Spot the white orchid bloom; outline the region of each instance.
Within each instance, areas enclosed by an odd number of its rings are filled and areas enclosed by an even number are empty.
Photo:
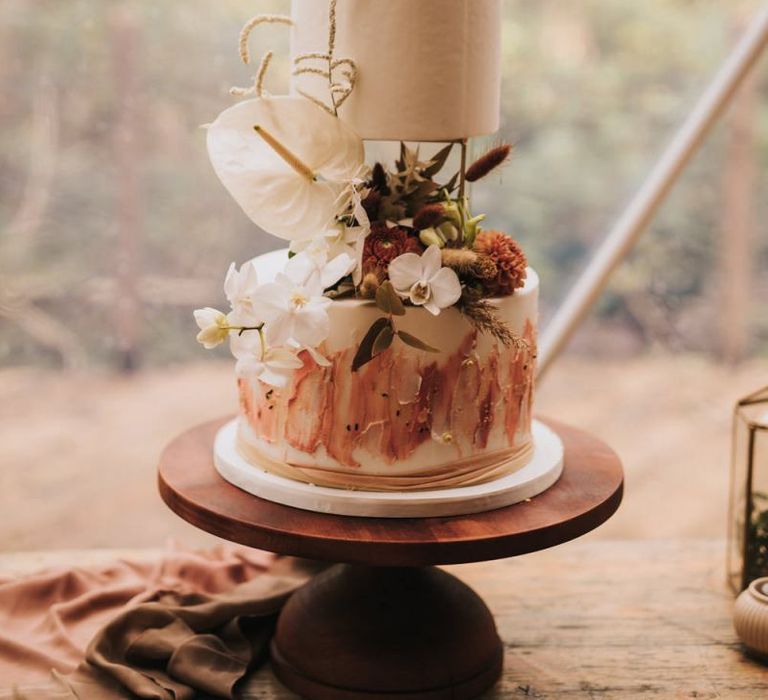
[[[323,295],[324,287],[311,262],[305,258],[303,253],[291,259],[286,267],[286,271],[277,275],[274,282],[263,285],[259,291],[259,303],[266,323],[265,328],[267,340],[270,345],[285,345],[290,343],[302,348],[315,348],[327,338],[330,330],[330,323],[327,310],[332,301]]]
[[[344,202],[340,198],[360,172],[364,161],[363,141],[342,121],[328,114],[304,97],[276,96],[244,101],[224,111],[208,129],[207,142],[210,159],[217,174],[226,188],[254,223],[273,235],[289,240],[304,238],[309,233],[326,230],[342,212],[338,209]]]
[[[441,254],[438,245],[432,245],[420,256],[414,253],[407,253],[399,256],[390,262],[388,269],[389,278],[396,292],[401,296],[409,299],[415,306],[422,306],[434,315],[438,315],[443,308],[449,307],[456,303],[461,295],[461,284],[455,271],[447,267],[442,267]]]
[[[362,261],[365,238],[370,232],[370,223],[367,213],[362,205],[362,193],[368,191],[365,185],[370,173],[370,167],[363,165],[356,177],[350,180],[337,201],[338,217],[353,217],[358,224],[352,227],[337,219],[324,233],[309,238],[291,241],[290,248],[292,253],[307,252],[313,255],[325,254],[331,260],[342,254],[350,255],[353,259],[352,266],[346,274],[352,273],[354,285],[358,286],[362,278]]]
[[[289,259],[285,267],[285,272],[290,278],[307,286],[319,287],[322,291],[333,286],[354,269],[355,259],[347,253],[342,253],[329,260],[330,247],[325,241],[317,240],[303,251]]]
[[[259,317],[257,309],[254,305],[254,299],[258,291],[258,277],[256,267],[252,260],[241,266],[240,270],[236,269],[235,262],[231,264],[225,279],[224,290],[232,310],[231,319],[234,325],[247,326],[257,326],[264,320]]]
[[[260,333],[253,331],[247,331],[243,333],[232,335],[230,344],[232,353],[237,359],[235,371],[237,376],[243,378],[257,378],[268,385],[280,388],[287,386],[291,378],[293,371],[303,366],[303,362],[289,348],[273,347],[265,347]]]
[[[229,334],[230,330],[229,322],[227,316],[222,312],[213,308],[207,307],[202,309],[198,309],[194,311],[194,318],[200,330],[196,338],[198,342],[202,344],[205,349],[212,349],[224,342]]]
[[[363,235],[364,227],[358,226],[350,227],[341,222],[338,222],[323,233],[313,237],[291,242],[289,249],[293,253],[307,252],[314,256],[325,255],[327,259],[332,259],[339,255],[344,254],[355,257],[358,239]]]
[[[352,273],[354,282],[357,286],[362,278],[362,261],[365,239],[370,231],[370,226],[348,226],[343,223],[339,222],[335,226],[319,236],[309,239],[292,242],[290,248],[293,253],[308,252],[312,255],[316,255],[320,251],[325,251],[328,259],[332,259],[343,254],[351,257],[351,266],[346,274]]]

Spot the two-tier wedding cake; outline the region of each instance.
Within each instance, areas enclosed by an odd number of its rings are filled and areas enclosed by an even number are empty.
[[[499,143],[468,163],[467,139],[499,129],[501,0],[293,0],[293,16],[259,15],[241,33],[240,56],[249,64],[251,34],[258,26],[291,33],[292,94],[272,96],[266,91],[271,52],[262,57],[252,88],[232,90],[244,99],[222,113],[207,129],[210,160],[223,184],[259,229],[290,242],[289,247],[230,268],[224,284],[230,310],[198,309],[199,341],[210,348],[228,340],[236,360],[241,415],[218,436],[216,462],[223,476],[255,494],[300,507],[354,514],[403,515],[449,514],[496,507],[536,494],[558,479],[561,455],[555,437],[531,418],[535,366],[538,279],[515,240],[470,208],[468,186],[504,166],[511,147]],[[401,142],[393,163],[365,161],[364,140]]]

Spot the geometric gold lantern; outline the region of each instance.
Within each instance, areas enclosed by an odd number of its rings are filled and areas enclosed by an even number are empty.
[[[732,452],[728,546],[728,578],[731,588],[737,593],[744,589],[756,578],[768,576],[768,386],[738,401],[734,411],[732,442]]]

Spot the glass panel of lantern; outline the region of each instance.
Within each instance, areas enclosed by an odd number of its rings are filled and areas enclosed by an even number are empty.
[[[728,581],[735,593],[746,588],[752,580],[768,575],[768,386],[738,401],[734,411],[732,444],[731,485],[728,543]]]

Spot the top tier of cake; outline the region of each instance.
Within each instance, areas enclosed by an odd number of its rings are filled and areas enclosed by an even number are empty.
[[[339,115],[364,139],[415,141],[452,141],[495,132],[499,129],[501,0],[338,0],[335,57],[351,58],[357,66],[358,78],[355,89],[339,111]],[[292,56],[327,52],[329,31],[328,3],[315,0],[292,0]],[[293,87],[321,98],[327,96],[327,85],[314,74],[294,76]]]

